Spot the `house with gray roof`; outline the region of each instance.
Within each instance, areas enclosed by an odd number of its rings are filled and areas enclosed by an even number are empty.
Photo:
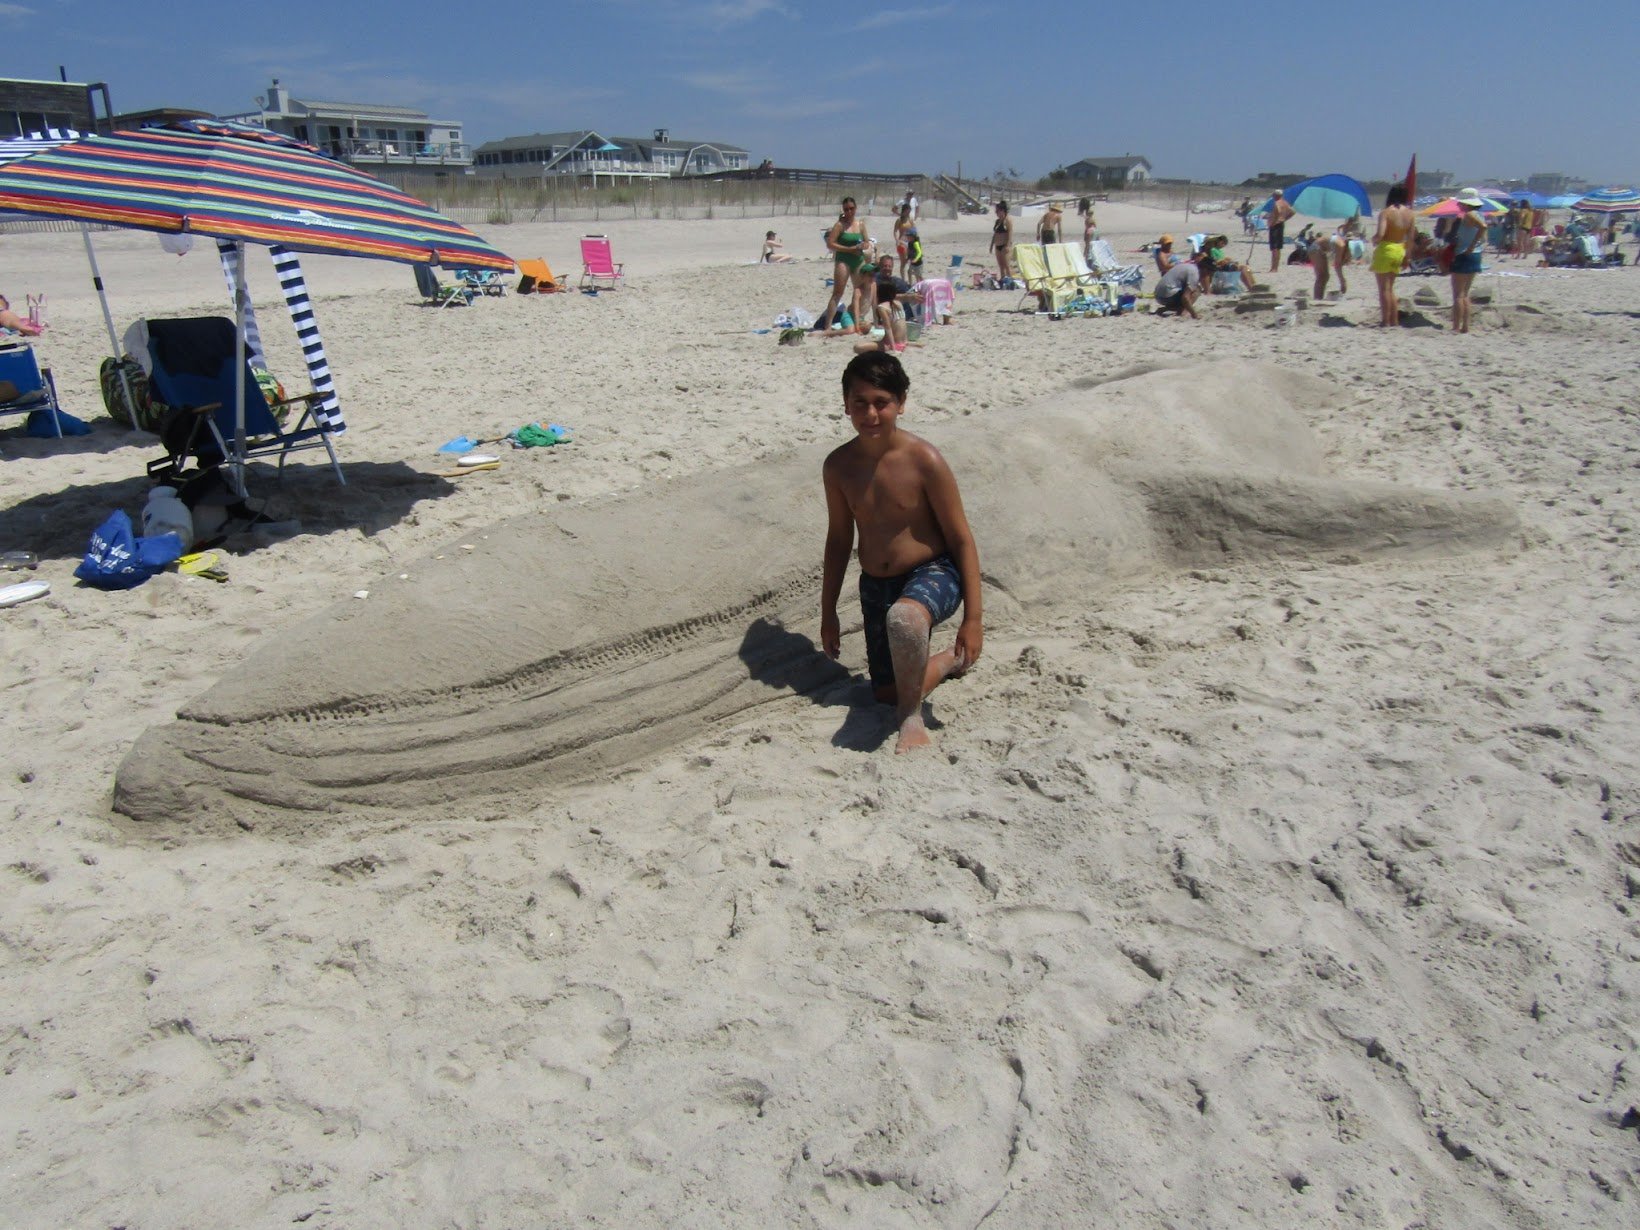
[[[415,108],[379,103],[297,99],[274,78],[258,110],[227,117],[263,126],[313,145],[336,158],[378,175],[385,171],[436,176],[472,173],[472,148],[464,141],[462,121],[436,118]]]
[[[1102,188],[1123,187],[1141,184],[1152,178],[1152,167],[1148,159],[1142,156],[1125,155],[1120,157],[1104,157],[1084,158],[1064,168],[1065,175],[1072,180],[1085,181]]]
[[[650,138],[607,136],[593,129],[509,137],[479,145],[474,157],[474,172],[479,177],[526,181],[568,176],[625,181],[686,176],[745,169],[751,164],[748,150],[725,142],[672,139],[667,129],[656,129]]]

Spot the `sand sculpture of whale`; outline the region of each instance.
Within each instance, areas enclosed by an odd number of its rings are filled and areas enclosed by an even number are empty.
[[[588,777],[656,751],[765,701],[835,683],[846,671],[814,651],[824,510],[818,475],[823,449],[514,518],[433,559],[395,568],[365,602],[344,601],[272,639],[169,722],[144,732],[116,774],[115,809],[135,819],[210,828],[254,815],[305,826],[339,811],[412,810]],[[953,462],[981,548],[984,577],[999,610],[1044,615],[1160,568],[1291,554],[1428,555],[1509,544],[1519,533],[1513,510],[1497,499],[1329,477],[1304,416],[1344,396],[1328,382],[1264,364],[1219,363],[1150,372],[1062,394],[1039,406],[920,428]],[[858,643],[845,646],[845,663],[864,660]]]

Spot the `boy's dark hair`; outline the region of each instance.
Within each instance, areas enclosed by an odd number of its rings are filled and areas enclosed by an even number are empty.
[[[1392,185],[1387,192],[1386,207],[1404,205],[1408,204],[1408,195],[1404,182]]]
[[[846,399],[853,385],[858,382],[887,392],[903,403],[906,398],[911,381],[897,355],[876,351],[855,356],[845,368],[842,377],[843,394]]]

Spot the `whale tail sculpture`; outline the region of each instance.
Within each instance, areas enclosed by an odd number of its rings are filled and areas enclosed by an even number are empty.
[[[818,480],[822,449],[519,517],[489,530],[467,550],[420,562],[373,589],[369,601],[340,603],[265,644],[238,670],[138,740],[116,774],[114,807],[134,819],[206,829],[265,820],[295,832],[341,813],[414,811],[473,796],[534,793],[621,767],[774,699],[837,687],[850,677],[803,633],[817,618],[822,511]],[[980,545],[985,584],[1024,611],[1079,607],[1156,569],[1296,554],[1322,557],[1423,556],[1508,544],[1519,532],[1512,509],[1492,498],[1330,478],[1304,416],[1337,402],[1338,390],[1318,379],[1259,364],[1229,363],[1135,374],[1007,414],[1006,425],[969,418],[925,433],[954,461]],[[311,645],[324,644],[327,670],[312,671]],[[846,641],[845,662],[862,656]]]

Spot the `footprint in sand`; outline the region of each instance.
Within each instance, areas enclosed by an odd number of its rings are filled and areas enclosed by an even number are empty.
[[[631,1027],[622,996],[601,986],[571,986],[539,1006],[529,1016],[533,1036],[518,1049],[538,1066],[540,1084],[548,1094],[566,1098],[589,1090],[596,1075],[611,1065],[628,1043]]]

